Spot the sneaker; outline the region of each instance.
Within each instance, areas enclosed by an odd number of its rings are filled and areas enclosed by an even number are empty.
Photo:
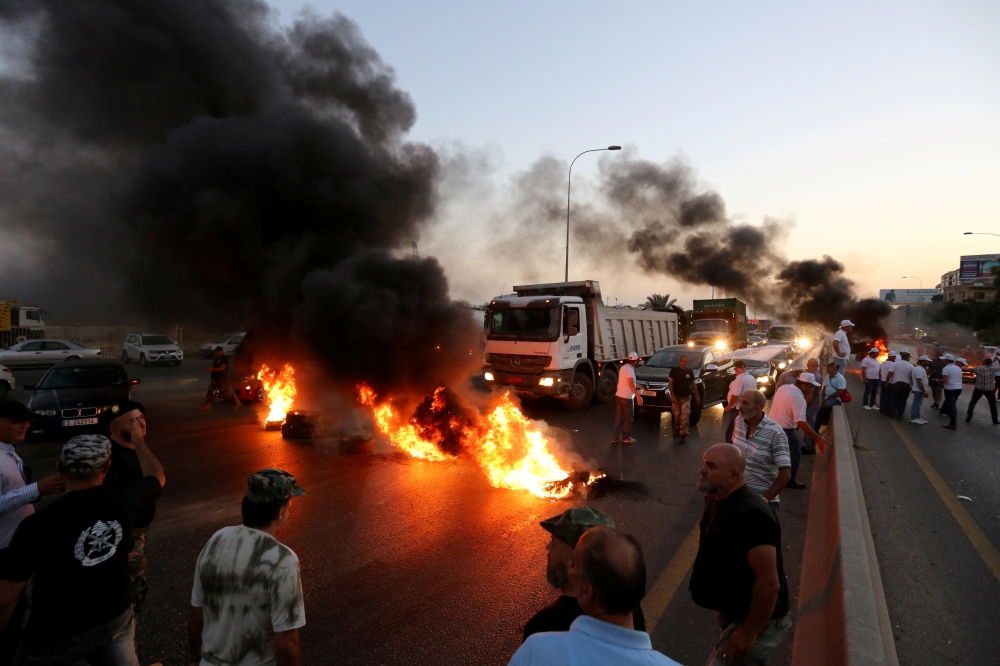
[[[813,449],[808,448],[804,447],[801,447],[800,451],[801,455],[815,455],[816,451]]]
[[[199,412],[205,412],[210,410],[211,406],[210,404],[206,404],[197,410]]]
[[[633,438],[630,437],[623,440],[622,441],[623,444],[633,444],[637,441]]]
[[[806,484],[796,481],[787,482],[785,487],[789,489],[797,489],[801,490],[806,488]]]
[[[866,410],[870,410],[873,408],[870,406],[866,405],[862,407]]]
[[[928,423],[924,420],[917,418],[919,419],[911,419],[910,422],[916,424],[924,424]]]
[[[616,444],[621,443],[621,440],[619,439],[613,439],[611,440],[612,444]]]
[[[938,403],[934,403],[929,407],[932,409],[936,410],[940,408],[940,406]]]
[[[957,430],[957,426],[955,425],[951,425],[950,423],[948,424],[944,424],[941,426],[948,429]]]
[[[941,412],[939,412],[939,416],[947,418],[949,415],[945,413]]]
[[[967,415],[965,422],[967,423],[971,422],[972,418],[972,415]]]

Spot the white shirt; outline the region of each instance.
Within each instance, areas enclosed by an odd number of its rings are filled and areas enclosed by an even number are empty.
[[[962,371],[960,367],[953,363],[949,363],[942,368],[943,388],[947,390],[958,390],[962,389]]]
[[[847,334],[843,329],[839,329],[833,336],[833,354],[834,358],[845,359],[850,353],[850,346],[848,341]]]
[[[886,381],[888,374],[893,368],[895,361],[886,361],[881,363],[879,370],[879,376],[882,381]]]
[[[756,390],[757,386],[756,378],[744,371],[742,374],[737,375],[730,385],[727,400],[727,409],[734,395],[737,397],[737,408],[738,406],[738,400],[744,391],[749,390]]]
[[[864,377],[868,379],[879,379],[880,365],[877,359],[870,356],[866,356],[861,363],[862,372],[864,373]]]
[[[777,388],[773,397],[771,407],[767,415],[784,430],[798,429],[798,422],[806,421],[806,413],[807,405],[802,391],[796,385],[786,385]]]
[[[634,369],[630,364],[626,363],[619,370],[616,397],[632,399],[634,394],[629,386],[628,379],[631,378],[634,385],[635,382],[635,373]]]
[[[909,384],[911,381],[913,366],[910,362],[901,359],[894,362],[892,369],[892,383],[903,382]]]
[[[927,391],[929,388],[928,376],[924,366],[918,365],[913,367],[911,378],[911,390],[917,392],[921,392],[921,389],[917,381],[919,378],[923,383],[923,391]]]
[[[36,483],[26,484],[23,471],[23,462],[17,454],[13,445],[0,442],[0,548],[6,548],[21,521],[35,512],[31,503],[40,497]]]
[[[650,637],[646,632],[626,629],[586,615],[581,615],[574,620],[567,632],[539,632],[528,637],[509,662],[509,666],[626,666],[630,665],[653,666],[681,666],[677,662],[652,649]]]

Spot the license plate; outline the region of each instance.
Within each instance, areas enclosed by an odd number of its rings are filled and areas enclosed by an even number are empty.
[[[62,421],[62,427],[71,426],[94,425],[98,423],[98,418],[94,417],[92,418],[88,418],[68,419]]]
[[[507,383],[522,383],[522,378],[520,377],[509,377],[507,381],[509,382]]]
[[[642,396],[654,397],[656,396],[656,392],[655,391],[643,390],[638,390],[638,394]]]

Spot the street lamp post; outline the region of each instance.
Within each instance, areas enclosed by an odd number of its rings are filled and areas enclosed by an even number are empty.
[[[919,277],[907,276],[902,276],[902,279],[917,279],[920,285],[921,291],[923,289],[922,285],[922,281]],[[918,305],[918,326],[921,325],[921,309]]]
[[[570,204],[572,167],[576,160],[582,155],[590,152],[611,151],[621,150],[621,146],[615,145],[611,145],[606,148],[586,150],[577,155],[571,163],[568,174],[567,197],[567,219],[566,242],[566,248],[565,271],[564,281],[568,283],[569,242],[570,234]]]

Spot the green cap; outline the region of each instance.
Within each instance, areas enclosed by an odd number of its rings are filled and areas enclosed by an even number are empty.
[[[592,527],[602,525],[614,527],[615,523],[611,517],[604,513],[588,506],[577,508],[571,508],[561,514],[543,521],[540,524],[545,530],[574,548],[580,538],[586,530]]]
[[[304,494],[304,489],[296,485],[296,478],[284,470],[272,468],[267,468],[251,474],[248,478],[248,489],[246,493],[246,498],[253,502],[268,502],[284,500],[294,496],[300,496]]]

